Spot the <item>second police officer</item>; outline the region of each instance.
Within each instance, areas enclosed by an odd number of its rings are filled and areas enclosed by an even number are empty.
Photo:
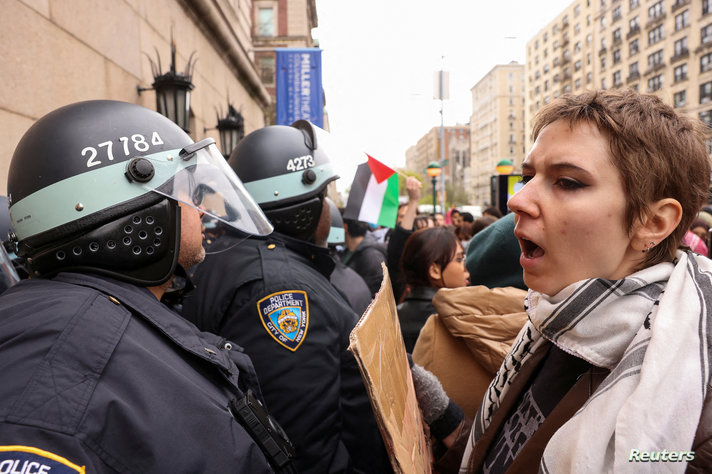
[[[295,465],[302,473],[356,472],[375,473],[392,471],[354,356],[348,351],[349,335],[359,317],[328,280],[334,264],[326,245],[331,220],[329,206],[324,204],[327,184],[337,178],[325,149],[329,138],[327,132],[301,119],[290,126],[270,126],[254,131],[241,141],[231,155],[229,163],[274,226],[276,231],[268,237],[248,237],[232,229],[223,229],[224,235],[211,246],[209,254],[193,275],[196,288],[184,301],[184,314],[203,330],[214,332],[243,346],[255,364],[268,408],[279,421],[296,447]]]

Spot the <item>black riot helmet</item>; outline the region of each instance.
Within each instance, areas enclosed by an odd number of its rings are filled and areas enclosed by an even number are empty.
[[[229,163],[254,199],[258,203],[277,231],[307,241],[312,241],[320,217],[327,184],[338,178],[334,171],[328,155],[330,138],[327,132],[305,120],[298,120],[289,126],[277,125],[264,127],[251,133],[241,140],[230,156]]]
[[[25,257],[32,276],[50,276],[62,270],[81,271],[105,274],[143,286],[155,285],[167,281],[174,272],[178,259],[180,239],[180,220],[179,201],[244,232],[261,235],[271,232],[271,226],[222,157],[211,138],[196,143],[179,127],[164,116],[135,104],[104,100],[77,103],[60,108],[41,118],[22,137],[12,157],[8,179],[8,195],[17,256]]]

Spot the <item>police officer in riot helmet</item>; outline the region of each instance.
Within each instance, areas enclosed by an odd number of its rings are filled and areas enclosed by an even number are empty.
[[[158,301],[175,274],[203,259],[201,216],[208,215],[234,230],[263,236],[272,228],[210,139],[194,143],[186,133],[162,115],[136,105],[113,101],[88,101],[65,106],[41,118],[23,135],[10,164],[8,186],[15,250],[26,261],[32,277],[15,285],[0,297],[0,464],[20,473],[41,465],[48,472],[290,472],[290,444],[260,407],[261,393],[251,361],[240,348],[220,337],[202,332]]]
[[[349,334],[359,317],[328,280],[334,264],[326,244],[331,222],[329,206],[324,203],[327,184],[337,178],[327,154],[329,134],[309,122],[301,120],[289,126],[269,126],[255,131],[245,137],[230,155],[229,163],[274,226],[276,231],[268,237],[247,237],[231,230],[209,248],[209,255],[192,276],[197,289],[184,300],[184,315],[204,330],[214,332],[243,346],[254,362],[267,405],[296,446],[295,464],[301,473],[387,472],[391,470],[369,401],[353,355],[347,351]]]

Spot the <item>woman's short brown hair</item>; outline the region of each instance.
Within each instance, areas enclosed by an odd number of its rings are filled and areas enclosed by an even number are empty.
[[[572,127],[582,121],[595,125],[609,140],[610,152],[613,164],[621,174],[626,196],[626,222],[630,231],[637,219],[645,217],[650,204],[665,198],[674,198],[681,204],[683,212],[680,224],[664,241],[659,243],[647,253],[644,263],[645,267],[673,259],[691,222],[708,198],[710,182],[710,162],[705,143],[707,129],[700,121],[680,115],[654,95],[641,94],[631,90],[603,90],[561,96],[542,108],[534,119],[532,137],[535,141],[544,127],[558,120],[568,120]]]
[[[443,269],[453,260],[460,246],[455,233],[446,227],[440,226],[420,229],[414,232],[406,241],[400,261],[403,278],[406,284],[412,287],[420,286],[431,287],[428,270],[433,262]]]

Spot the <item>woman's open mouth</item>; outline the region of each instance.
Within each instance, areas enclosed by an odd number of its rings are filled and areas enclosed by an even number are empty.
[[[532,241],[524,238],[520,239],[521,244],[522,252],[525,257],[531,259],[537,258],[543,256],[545,253],[544,249],[539,246]]]

